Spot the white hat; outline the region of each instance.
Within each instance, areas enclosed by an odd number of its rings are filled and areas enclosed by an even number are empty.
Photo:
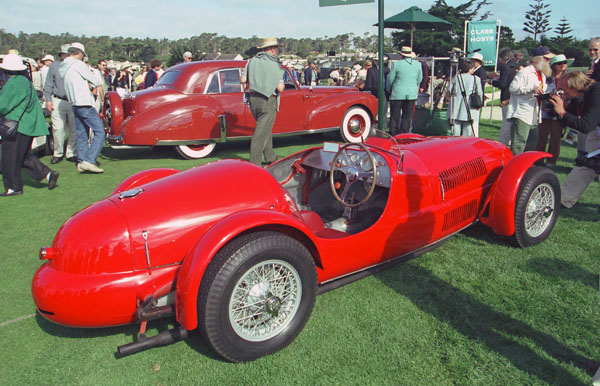
[[[468,58],[470,59],[474,59],[479,61],[483,63],[483,55],[481,53],[477,52],[475,53],[474,53]]]
[[[276,38],[274,37],[266,37],[268,38],[263,38],[261,45],[260,45],[256,48],[261,49],[262,49],[279,45]]]
[[[128,61],[124,61],[126,62],[121,63],[119,67],[119,70],[123,70],[127,68],[130,68],[131,66],[130,62]]]
[[[185,58],[187,57],[191,57],[193,56],[191,52],[189,51],[187,51],[183,53],[183,57]]]
[[[56,60],[54,59],[53,55],[46,55],[40,60],[43,62],[47,60],[49,60],[53,62]]]
[[[416,55],[412,50],[412,48],[407,46],[403,46],[401,49],[400,54],[406,57],[412,58],[416,56]]]
[[[84,45],[78,42],[75,42],[70,44],[69,48],[76,48],[82,51],[84,55],[84,57],[88,55],[86,54],[85,50]]]
[[[63,54],[68,54],[68,50],[71,45],[71,44],[66,43],[68,44],[62,44],[60,47],[60,53]]]
[[[19,55],[15,54],[6,54],[8,55],[4,56],[3,61],[0,65],[0,69],[1,68],[8,71],[24,71],[27,67],[23,64],[23,60]]]

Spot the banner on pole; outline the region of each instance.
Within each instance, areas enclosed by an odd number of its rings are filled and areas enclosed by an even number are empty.
[[[373,3],[376,1],[374,0],[319,0],[319,6],[322,7],[328,6],[347,5],[353,4],[368,3]]]
[[[467,52],[472,52],[475,50],[479,49],[478,52],[482,54],[484,60],[483,64],[486,66],[495,66],[497,55],[497,21],[470,21],[467,25],[466,44],[467,42]]]

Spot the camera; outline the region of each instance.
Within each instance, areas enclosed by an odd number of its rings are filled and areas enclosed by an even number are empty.
[[[545,109],[549,110],[548,112],[548,116],[552,118],[556,116],[556,114],[554,110],[554,105],[550,100],[552,97],[556,95],[561,96],[564,94],[564,90],[555,90],[549,93],[539,94],[535,96],[538,100],[539,101],[541,102]]]
[[[585,167],[589,168],[593,170],[598,174],[600,174],[600,151],[596,151],[586,155],[578,156],[575,160],[576,166]]]

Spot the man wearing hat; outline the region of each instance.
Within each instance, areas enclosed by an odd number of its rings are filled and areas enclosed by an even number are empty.
[[[183,53],[183,63],[187,63],[192,61],[192,53],[189,51],[187,51]]]
[[[54,164],[61,162],[65,155],[65,140],[68,131],[68,139],[66,153],[67,160],[73,162],[77,162],[76,151],[76,143],[75,120],[73,113],[72,107],[67,98],[64,83],[64,79],[59,74],[59,69],[62,62],[68,55],[69,44],[61,45],[59,56],[61,61],[56,61],[51,64],[46,75],[43,88],[44,98],[46,102],[46,107],[51,114],[51,118],[54,142],[54,147],[53,156],[50,162]]]
[[[40,71],[42,78],[42,85],[45,84],[46,79],[49,68],[54,61],[54,57],[51,55],[46,55],[40,60],[43,64],[43,66],[40,70]]]
[[[418,89],[423,77],[421,63],[415,59],[416,56],[410,47],[405,46],[401,48],[400,53],[404,58],[395,62],[387,77],[387,81],[385,84],[386,91],[391,92],[390,99],[390,133],[394,135],[402,133],[408,133],[411,126],[413,113],[415,102],[418,96]]]
[[[260,166],[264,154],[265,162],[270,163],[276,161],[277,157],[273,150],[272,137],[272,129],[279,106],[279,93],[284,90],[283,71],[277,59],[279,49],[277,39],[273,37],[263,39],[262,44],[256,48],[263,49],[248,62],[242,74],[241,83],[246,84],[249,91],[248,101],[253,115],[256,121],[256,127],[251,140],[250,153],[250,162]]]
[[[94,173],[102,173],[103,169],[97,167],[96,160],[104,144],[105,132],[103,123],[94,107],[95,100],[90,89],[90,84],[94,87],[98,86],[97,79],[83,60],[86,55],[84,46],[77,42],[72,44],[68,49],[69,57],[65,59],[59,70],[59,74],[64,78],[66,94],[71,103],[75,119],[75,125],[77,133],[77,156],[78,160],[77,169],[80,173],[86,171]],[[90,143],[89,132],[91,128],[93,136]]]

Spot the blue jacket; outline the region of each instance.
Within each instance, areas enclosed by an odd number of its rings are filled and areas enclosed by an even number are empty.
[[[422,65],[417,59],[405,58],[394,63],[393,67],[387,77],[386,90],[391,93],[390,100],[416,100],[418,96],[418,89],[423,76],[422,71]]]

